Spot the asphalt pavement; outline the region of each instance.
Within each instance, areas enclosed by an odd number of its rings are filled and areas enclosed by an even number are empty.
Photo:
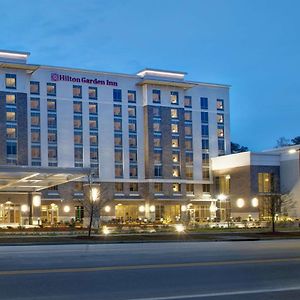
[[[194,299],[228,300],[243,299],[300,299],[300,240],[276,240],[268,241],[202,242],[111,244],[15,246],[0,246],[0,299],[98,299],[111,300],[128,299],[151,300]]]

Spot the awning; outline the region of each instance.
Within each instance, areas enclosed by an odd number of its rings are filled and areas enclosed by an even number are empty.
[[[29,74],[31,74],[35,71],[41,66],[37,65],[33,65],[17,63],[14,63],[0,62],[0,66],[1,68],[12,69],[24,70],[25,71]]]
[[[0,192],[31,192],[40,191],[48,188],[52,186],[59,185],[71,181],[79,179],[88,175],[91,169],[85,168],[73,168],[51,167],[39,167],[17,166],[5,166],[0,166]]]

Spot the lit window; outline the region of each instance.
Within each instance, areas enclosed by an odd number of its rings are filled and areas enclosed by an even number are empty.
[[[187,136],[191,136],[192,134],[192,126],[188,125],[185,125],[185,135]]]
[[[10,122],[15,121],[16,121],[16,112],[12,111],[7,111],[6,114],[6,120]]]
[[[153,140],[153,146],[156,147],[161,147],[161,137],[159,136],[155,136]]]
[[[136,165],[131,165],[130,167],[129,174],[132,179],[132,177],[136,178],[138,175],[138,169]]]
[[[13,94],[7,94],[6,97],[6,104],[15,105],[16,103],[16,96]]]
[[[47,83],[47,95],[50,96],[56,96],[56,84],[54,83]]]
[[[172,91],[170,93],[170,100],[171,104],[179,105],[178,104],[178,92]]]
[[[178,183],[173,183],[172,188],[173,192],[177,193],[180,192],[181,192],[181,185]]]
[[[133,119],[129,120],[128,126],[129,132],[136,132],[136,120],[131,120]]]
[[[160,132],[161,130],[160,122],[156,121],[154,122],[153,123],[153,131],[156,132]]]
[[[130,191],[131,192],[138,192],[138,183],[130,183],[130,189],[129,187]]]
[[[95,103],[89,103],[89,113],[92,114],[97,114],[97,104]]]
[[[120,89],[113,89],[113,101],[121,102],[122,100],[122,90]]]
[[[40,87],[39,82],[33,81],[31,81],[30,84],[30,93],[33,94],[38,95],[40,92]]]
[[[82,117],[80,116],[74,116],[74,128],[77,129],[82,129]]]
[[[160,90],[152,90],[152,99],[153,103],[160,103],[161,101],[161,95]]]
[[[97,88],[95,87],[89,87],[88,92],[89,96],[89,100],[90,99],[96,100],[97,98]]]
[[[98,135],[94,134],[91,134],[90,137],[90,145],[97,145],[98,143]]]
[[[73,85],[73,98],[82,98],[82,86],[78,85]]]
[[[34,113],[32,113],[31,116],[31,126],[39,126],[40,124],[40,114]]]
[[[192,112],[190,111],[185,111],[184,116],[185,121],[192,121]]]
[[[16,89],[16,75],[14,74],[6,74],[5,76],[5,80],[6,88],[12,89]]]
[[[217,114],[217,123],[222,124],[224,123],[224,115],[222,114]]]
[[[121,165],[115,165],[115,177],[119,178],[123,177],[123,166]]]
[[[36,143],[40,142],[40,131],[35,129],[36,130],[32,130],[31,133],[31,141],[32,143]]]
[[[133,148],[137,147],[137,137],[134,135],[129,135],[129,147],[135,147]]]
[[[207,110],[208,108],[208,98],[204,97],[201,97],[200,99],[201,105],[201,109],[203,109]]]
[[[134,106],[128,106],[128,116],[131,117],[136,117],[136,107]]]
[[[179,139],[177,138],[172,138],[172,147],[174,148],[178,148],[179,146]]]
[[[116,149],[115,152],[115,163],[122,163],[123,161],[123,151],[120,149]]]
[[[31,98],[30,101],[31,110],[39,110],[40,108],[40,102],[39,98]]]
[[[92,129],[97,129],[98,127],[98,121],[97,117],[90,117],[89,122],[89,128]]]
[[[83,142],[83,137],[82,132],[75,132],[74,135],[74,144],[82,144]]]
[[[48,150],[48,159],[51,160],[56,160],[57,158],[57,148],[55,147],[49,147]]]
[[[47,102],[47,110],[50,111],[55,111],[56,109],[56,100],[54,100],[48,99]]]
[[[74,113],[82,113],[82,103],[77,101],[74,101],[73,103],[73,107]]]
[[[137,162],[137,151],[135,150],[130,150],[129,154],[129,158],[130,162]]]
[[[121,117],[122,115],[122,106],[120,105],[114,105],[114,116],[118,116]]]
[[[192,107],[192,97],[190,96],[185,96],[184,99],[184,106],[190,108]]]
[[[161,164],[162,162],[162,152],[158,150],[155,150],[154,153],[154,164]]]
[[[116,119],[114,121],[114,130],[117,131],[122,131],[122,120]]]
[[[55,128],[56,126],[56,115],[54,114],[48,114],[48,127]]]
[[[178,133],[178,124],[177,123],[173,123],[172,125],[171,123],[171,129],[172,133]]]
[[[210,173],[208,168],[203,168],[202,171],[202,175],[203,179],[208,180],[210,179]]]
[[[171,109],[171,118],[176,119],[178,118],[178,110],[176,109]]]
[[[7,127],[6,130],[6,135],[7,139],[16,139],[16,128],[14,127]]]
[[[38,146],[32,146],[31,151],[31,155],[32,159],[39,159],[41,158],[40,147]]]
[[[161,183],[154,183],[154,192],[157,193],[161,193],[163,190],[163,184]]]
[[[222,99],[217,99],[217,105],[216,103],[217,109],[218,110],[224,110],[224,100]]]
[[[179,156],[179,152],[173,152],[172,155],[172,160],[174,163],[178,163],[180,161]]]
[[[115,183],[115,192],[123,192],[124,188],[123,187],[123,183]]]
[[[49,131],[48,134],[48,142],[51,143],[56,143],[57,141],[57,135],[56,131]]]
[[[218,126],[217,132],[217,136],[220,137],[224,137],[224,127]]]
[[[174,177],[179,177],[180,175],[180,167],[178,166],[173,166],[172,175]]]
[[[133,103],[137,102],[136,101],[136,91],[128,90],[128,102]]]
[[[122,135],[120,134],[115,134],[114,139],[115,146],[122,146]]]
[[[188,179],[192,179],[193,177],[193,166],[186,166],[185,171],[187,180]]]

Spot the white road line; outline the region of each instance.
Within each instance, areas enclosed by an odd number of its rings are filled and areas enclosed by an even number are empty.
[[[256,294],[269,293],[276,292],[295,291],[300,290],[300,286],[293,286],[295,287],[278,288],[264,289],[252,290],[236,291],[228,292],[210,293],[202,294],[182,295],[178,295],[162,297],[141,298],[127,299],[130,300],[166,300],[187,299],[198,298],[213,297],[232,296],[239,295]]]

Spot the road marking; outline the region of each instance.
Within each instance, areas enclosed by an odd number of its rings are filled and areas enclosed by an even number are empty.
[[[296,262],[300,261],[300,257],[296,257],[292,258],[283,258],[261,259],[238,260],[224,261],[196,262],[184,263],[157,264],[135,265],[108,266],[91,267],[75,268],[68,268],[46,269],[8,270],[4,271],[0,271],[0,276],[17,275],[45,274],[52,273],[72,273],[89,272],[104,271],[127,270],[154,269],[171,268],[197,267],[214,266],[236,265],[243,264],[248,264],[273,263],[292,262],[292,261]]]
[[[279,288],[267,289],[252,290],[236,291],[228,292],[210,293],[202,294],[182,295],[178,296],[178,295],[162,297],[141,298],[129,299],[130,300],[171,300],[182,299],[203,298],[213,297],[232,296],[239,295],[256,294],[271,293],[276,292],[295,291],[300,290],[300,286],[296,286],[294,287]]]

